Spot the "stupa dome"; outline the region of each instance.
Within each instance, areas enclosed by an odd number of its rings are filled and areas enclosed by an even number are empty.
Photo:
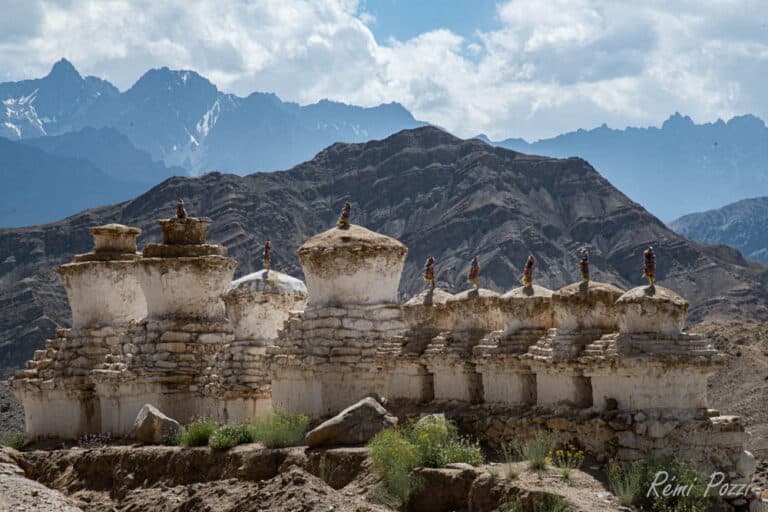
[[[593,281],[572,283],[552,293],[552,304],[555,326],[565,329],[593,328],[598,329],[615,329],[617,325],[615,302],[624,292],[619,288],[611,284]]]
[[[621,296],[616,302],[617,318],[620,331],[624,333],[642,333],[655,332],[670,335],[679,334],[682,330],[688,311],[688,302],[676,293],[668,289],[657,285],[653,287],[642,286],[631,289]]]
[[[407,248],[398,240],[356,225],[352,225],[347,229],[334,228],[309,238],[296,252],[300,259],[306,280],[310,305],[375,304],[397,303],[397,291],[407,252]]]

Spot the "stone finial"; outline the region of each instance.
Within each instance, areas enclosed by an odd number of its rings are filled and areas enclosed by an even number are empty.
[[[337,227],[340,229],[349,229],[351,224],[350,223],[350,217],[351,205],[349,202],[345,202],[343,209],[337,222]]]
[[[470,269],[467,275],[467,281],[474,285],[475,291],[479,291],[480,287],[479,284],[479,280],[480,268],[477,256],[474,256],[471,263]]]
[[[269,271],[271,262],[271,245],[270,240],[267,240],[264,247],[263,256],[263,265],[265,270]]]
[[[655,278],[656,272],[656,256],[653,247],[649,246],[643,253],[644,257],[644,271],[642,277],[648,279],[648,283],[650,287],[654,287]]]
[[[686,319],[689,305],[687,301],[671,290],[658,286],[649,287],[641,286],[628,291],[618,298],[615,304],[619,329],[622,333],[656,333],[673,336],[681,333]]]
[[[184,203],[182,199],[178,199],[177,201],[176,218],[181,219],[186,219],[188,215],[184,206]]]
[[[522,282],[524,286],[528,288],[532,287],[533,283],[533,272],[535,261],[534,255],[529,255],[525,265],[524,272],[522,278]]]
[[[430,286],[430,290],[435,290],[435,279],[434,270],[435,260],[433,256],[429,256],[425,263],[424,270],[424,279]]]
[[[184,217],[186,218],[166,219],[156,220],[157,224],[161,227],[163,239],[163,243],[167,245],[204,245],[206,240],[206,235],[211,219],[204,217],[197,218],[193,217]]]
[[[582,249],[579,264],[581,275],[583,282],[590,282],[589,261],[589,255],[587,249]]]
[[[95,227],[89,229],[94,241],[94,253],[103,253],[134,254],[137,252],[137,238],[141,231],[139,228],[130,227],[123,225],[114,223]]]

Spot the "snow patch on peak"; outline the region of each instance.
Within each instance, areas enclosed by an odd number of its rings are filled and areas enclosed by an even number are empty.
[[[32,135],[47,135],[43,121],[39,116],[34,106],[34,102],[38,93],[38,89],[34,89],[30,94],[16,98],[8,98],[1,101],[5,109],[5,115],[4,126],[14,131],[20,139],[23,133],[28,129],[34,132]]]
[[[14,124],[9,122],[4,122],[4,126],[14,131],[15,132],[17,137],[21,139],[21,130],[18,126]]]
[[[198,122],[195,127],[198,134],[200,134],[203,138],[207,137],[211,130],[218,120],[221,113],[221,108],[220,101],[217,99],[211,107],[202,117]]]

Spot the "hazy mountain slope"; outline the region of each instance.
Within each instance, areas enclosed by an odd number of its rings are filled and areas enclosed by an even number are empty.
[[[589,161],[613,184],[633,199],[664,220],[671,220],[684,214],[718,207],[748,197],[768,194],[768,130],[762,120],[753,116],[735,117],[727,122],[696,124],[689,117],[674,114],[659,128],[628,128],[624,130],[609,129],[605,125],[591,130],[580,130],[530,144],[521,139],[508,139],[494,144],[514,150],[557,157],[579,156]]]
[[[62,218],[89,207],[124,200],[146,190],[146,185],[118,180],[103,172],[88,160],[58,157],[19,142],[14,142],[0,137],[0,226],[18,226],[34,224]]]
[[[61,59],[52,68],[49,74],[44,78],[12,82],[0,83],[0,100],[4,108],[0,108],[0,136],[13,139],[20,138],[35,137],[66,132],[82,124],[82,118],[87,115],[95,103],[119,96],[119,92],[113,85],[95,77],[82,77],[67,59]]]
[[[403,131],[384,140],[358,144],[335,144],[290,171],[240,176],[214,173],[195,178],[172,178],[130,202],[87,211],[61,222],[28,228],[0,230],[0,304],[5,310],[0,327],[0,364],[18,364],[53,331],[46,325],[67,324],[69,313],[54,267],[91,248],[87,227],[114,221],[143,228],[140,244],[160,239],[155,219],[173,215],[175,198],[183,197],[190,213],[213,218],[209,240],[228,246],[231,255],[239,260],[238,276],[260,268],[262,243],[268,237],[274,246],[273,268],[301,276],[294,251],[306,238],[333,225],[345,199],[353,203],[352,221],[401,239],[410,249],[400,289],[405,297],[423,288],[420,269],[430,253],[437,258],[436,274],[440,285],[455,291],[466,288],[465,275],[472,255],[480,255],[482,285],[502,291],[518,285],[525,259],[531,251],[537,256],[536,282],[555,289],[578,278],[577,253],[582,246],[591,247],[593,277],[627,287],[641,284],[641,251],[651,242],[658,252],[660,282],[686,295],[693,304],[692,316],[748,314],[765,317],[766,266],[745,261],[734,249],[704,246],[676,234],[621,193],[581,159],[561,160],[523,155],[475,140],[463,141],[437,129],[426,127]]]
[[[24,139],[23,143],[60,157],[86,159],[104,172],[119,180],[138,182],[154,185],[174,175],[179,176],[188,175],[185,169],[178,167],[167,168],[162,162],[153,161],[147,152],[137,149],[126,136],[112,128],[83,128],[82,130],[65,133],[61,135]]]
[[[768,263],[768,202],[768,197],[755,198],[743,200],[718,209],[686,215],[668,224],[670,228],[683,235],[705,243],[716,244],[724,244],[738,249],[745,257],[762,262]]]

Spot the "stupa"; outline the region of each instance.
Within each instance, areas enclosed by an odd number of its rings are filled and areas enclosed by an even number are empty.
[[[186,217],[159,220],[163,237],[163,244],[149,244],[144,248],[143,256],[137,263],[137,277],[147,304],[146,318],[128,329],[119,346],[92,374],[101,404],[101,429],[117,434],[129,433],[136,415],[144,404],[151,403],[180,421],[186,422],[200,415],[221,416],[219,401],[211,398],[212,404],[200,397],[200,392],[208,381],[218,353],[222,351],[224,345],[234,340],[233,327],[226,319],[222,293],[232,278],[238,262],[228,257],[224,246],[206,244],[205,237],[210,219]]]
[[[571,363],[579,357],[586,345],[617,329],[616,301],[624,292],[614,285],[593,281],[582,281],[567,286],[553,293],[551,299],[553,326],[547,334],[530,347],[528,355],[532,369],[536,374],[536,400],[539,405],[552,406],[560,404],[584,407],[592,405],[592,393],[591,384],[579,367]]]
[[[223,400],[221,417],[228,422],[241,423],[272,412],[271,383],[266,362],[266,351],[292,313],[304,310],[307,298],[307,289],[302,281],[278,271],[263,269],[232,281],[223,294],[228,320],[233,324],[234,340],[224,345],[205,388],[205,394]]]
[[[511,405],[536,404],[536,378],[529,365],[529,360],[525,355],[530,347],[547,334],[553,323],[552,306],[552,290],[533,284],[511,290],[500,297],[500,306],[505,322],[504,330],[491,332],[473,350],[475,364],[482,377],[485,402]]]
[[[139,229],[116,224],[90,228],[94,241],[94,251],[75,256],[72,262],[61,266],[59,270],[72,312],[73,327],[69,329],[58,329],[55,339],[46,341],[45,349],[36,351],[33,360],[11,380],[11,387],[24,405],[27,434],[30,438],[53,436],[75,438],[84,434],[102,431],[101,408],[91,377],[92,370],[102,363],[104,356],[117,348],[120,343],[119,335],[129,324],[146,316],[147,306],[137,278],[137,236],[141,233]]]
[[[337,227],[310,238],[297,251],[305,276],[308,293],[307,305],[303,315],[292,318],[269,352],[272,357],[271,364],[273,407],[307,414],[316,417],[341,409],[372,391],[383,392],[387,379],[376,360],[377,350],[394,337],[402,336],[406,328],[401,308],[397,301],[397,292],[407,250],[399,241],[351,223],[348,227]]]
[[[722,361],[710,340],[699,335],[684,333],[683,328],[689,304],[680,296],[668,289],[656,285],[633,288],[621,296],[615,304],[619,332],[604,337],[587,346],[582,357],[587,369],[584,374],[591,379],[596,410],[604,409],[609,401],[623,409],[673,411],[675,415],[705,417],[707,413],[707,378],[713,374]]]

